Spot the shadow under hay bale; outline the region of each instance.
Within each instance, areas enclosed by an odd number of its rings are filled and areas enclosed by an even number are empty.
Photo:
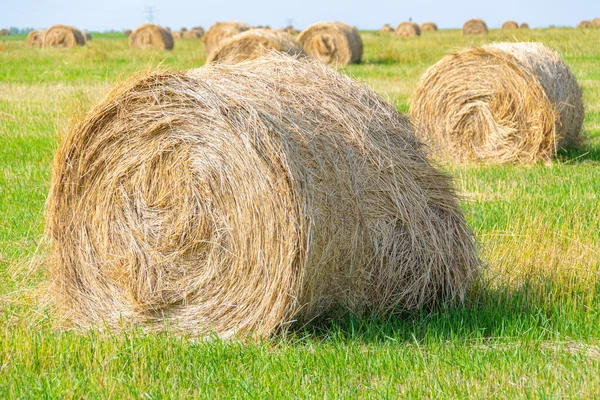
[[[395,36],[402,37],[409,37],[420,36],[421,32],[419,27],[420,26],[413,22],[404,22],[399,24],[395,30]]]
[[[462,35],[484,35],[488,33],[488,28],[484,21],[480,19],[471,19],[464,24],[462,30]]]
[[[420,28],[421,32],[435,31],[439,30],[438,29],[437,25],[433,22],[426,22],[422,24],[421,23]]]
[[[424,138],[441,158],[488,163],[501,163],[510,162],[533,163],[539,160],[551,160],[559,148],[578,146],[583,119],[582,92],[573,74],[558,54],[539,43],[497,43],[477,48],[468,49],[448,55],[427,70],[420,80],[411,102],[410,114],[423,124]]]
[[[189,72],[149,72],[118,86],[67,134],[56,153],[47,214],[47,231],[52,241],[52,293],[67,318],[81,326],[106,326],[117,330],[135,323],[156,332],[168,325],[173,331],[199,335],[214,331],[224,338],[235,334],[268,335],[297,321],[309,321],[320,315],[347,311],[384,314],[463,297],[477,273],[480,262],[449,178],[429,163],[408,119],[366,87],[317,62],[301,61],[283,54],[274,55],[235,65],[214,64]]]
[[[240,33],[251,29],[251,27],[244,23],[235,21],[231,22],[218,22],[211,26],[206,32],[203,37],[203,41],[206,49],[206,53],[209,54],[217,48],[221,42],[234,36]]]
[[[72,26],[60,25],[55,25],[45,30],[42,41],[42,46],[45,48],[53,47],[54,48],[72,48],[76,46],[84,46],[86,42],[85,35],[78,29]]]
[[[33,30],[27,35],[26,42],[27,45],[35,47],[40,47],[42,46],[44,31],[42,30]]]
[[[348,25],[341,22],[319,22],[311,25],[301,32],[298,39],[307,55],[312,58],[319,60],[323,63],[329,65],[343,65],[361,62],[363,51],[363,43],[357,28]]]
[[[302,47],[291,35],[286,32],[279,32],[269,29],[251,29],[224,41],[212,52],[208,55],[207,63],[215,62],[224,63],[236,63],[247,60],[251,60],[267,54],[273,51],[282,52],[294,56],[304,55]]]
[[[162,27],[154,24],[145,24],[136,28],[129,37],[129,47],[135,49],[147,49],[151,48],[167,50],[172,50],[174,46],[173,37],[171,33]]]

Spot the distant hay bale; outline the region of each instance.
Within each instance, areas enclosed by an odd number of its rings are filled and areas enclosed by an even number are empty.
[[[221,42],[240,33],[252,29],[249,25],[236,21],[231,22],[218,22],[211,26],[206,32],[203,37],[203,41],[206,49],[206,53],[209,54],[218,47]]]
[[[204,35],[205,31],[203,27],[199,26],[196,26],[192,28],[190,29],[197,32],[201,35],[200,36]]]
[[[72,26],[60,25],[55,25],[45,30],[41,45],[45,48],[51,47],[58,48],[71,48],[77,46],[83,46],[86,42],[85,35],[78,29]]]
[[[27,45],[35,47],[40,47],[42,46],[44,31],[42,30],[33,30],[27,35],[26,42]]]
[[[520,24],[519,29],[530,29],[529,24],[525,22]]]
[[[595,28],[600,28],[600,18],[594,18],[590,23],[590,27]]]
[[[442,158],[453,158],[459,161],[468,161],[496,163],[514,162],[533,163],[539,160],[551,160],[559,148],[578,146],[583,119],[582,92],[574,76],[567,65],[558,54],[540,43],[497,43],[477,48],[468,49],[448,55],[427,70],[420,80],[411,102],[411,115],[423,124],[423,137]]]
[[[66,135],[56,154],[47,212],[47,232],[51,239],[52,294],[65,317],[81,327],[93,326],[120,329],[137,324],[149,331],[169,330],[196,336],[214,332],[224,338],[237,334],[264,336],[325,314],[331,316],[349,309],[356,313],[391,313],[463,298],[478,271],[479,260],[449,178],[429,162],[407,118],[365,86],[317,62],[301,61],[282,54],[239,64],[213,64],[187,72],[155,72],[137,76],[118,86]]]
[[[10,35],[10,31],[6,29],[2,28],[4,29],[0,29],[0,36],[8,36]]]
[[[187,31],[187,28],[183,27],[182,28],[181,26],[180,31],[182,34]]]
[[[589,28],[591,25],[591,21],[586,20],[582,20],[577,26],[577,28]]]
[[[412,37],[421,35],[420,26],[413,22],[401,22],[395,30],[395,36],[402,37]]]
[[[131,35],[132,31],[133,30],[127,29],[123,31],[123,34],[128,37]]]
[[[299,31],[292,26],[293,25],[289,25],[284,28],[283,27],[283,31],[288,33],[289,34],[294,36],[299,34]]]
[[[383,28],[380,28],[380,32],[385,34],[392,33],[394,32],[394,28],[389,24],[386,24],[381,27]]]
[[[181,32],[177,31],[172,31],[171,34],[173,38],[174,39],[178,39],[182,38],[182,36]]]
[[[437,25],[433,22],[426,22],[422,24],[421,23],[420,28],[421,32],[432,31],[437,31],[438,29]]]
[[[319,22],[311,25],[301,32],[298,39],[307,55],[328,65],[343,65],[360,62],[363,52],[363,42],[356,28],[340,22]]]
[[[202,38],[203,34],[203,32],[198,30],[192,30],[185,31],[181,33],[181,37],[184,38],[193,38],[197,39]]]
[[[92,40],[92,37],[90,33],[88,32],[83,32],[84,36],[85,34],[86,41]]]
[[[511,20],[504,22],[501,29],[504,30],[509,30],[518,29],[519,27],[518,23],[516,21],[512,21]]]
[[[153,48],[167,50],[173,49],[174,43],[172,34],[165,29],[155,24],[145,24],[136,28],[129,37],[129,44],[130,48],[144,49]]]
[[[488,33],[488,28],[484,21],[480,19],[471,19],[464,24],[462,30],[463,35],[483,35]]]
[[[207,58],[207,62],[232,63],[238,63],[243,61],[250,60],[263,56],[273,51],[283,52],[293,56],[296,56],[304,54],[302,47],[291,35],[286,32],[277,32],[270,29],[252,29],[234,36],[222,42],[215,50],[211,52]]]

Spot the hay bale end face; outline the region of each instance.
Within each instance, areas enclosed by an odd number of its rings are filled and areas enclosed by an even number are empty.
[[[151,48],[167,50],[173,49],[174,43],[172,34],[162,27],[154,24],[144,24],[134,30],[129,37],[129,44],[130,48],[139,49],[147,49]]]
[[[435,31],[439,30],[438,29],[437,25],[433,22],[426,22],[422,24],[421,24],[420,28],[421,32]]]
[[[40,47],[42,46],[44,31],[40,30],[35,30],[28,33],[26,40],[26,44],[30,46],[36,47]]]
[[[463,35],[484,35],[488,33],[488,28],[484,21],[480,19],[471,19],[464,24],[462,30]]]
[[[560,148],[578,146],[583,119],[582,93],[574,76],[558,54],[539,43],[497,43],[448,55],[427,70],[419,82],[411,102],[410,114],[423,124],[424,139],[441,158],[486,163],[530,163],[552,159]]]
[[[394,29],[390,24],[386,24],[380,28],[380,33],[386,34],[395,32],[394,31]]]
[[[503,30],[511,30],[518,29],[519,27],[518,23],[515,21],[507,21],[505,22],[504,22],[501,28]]]
[[[217,48],[221,42],[240,33],[251,29],[251,27],[244,23],[234,21],[232,22],[218,22],[211,26],[206,32],[203,37],[203,41],[206,49],[206,53],[209,54]]]
[[[85,35],[78,29],[72,26],[60,25],[54,25],[46,30],[43,35],[42,44],[43,48],[72,48],[76,46],[83,46],[86,42]]]
[[[430,164],[413,132],[409,120],[367,88],[321,64],[280,54],[235,65],[214,64],[188,72],[156,72],[135,77],[115,89],[67,134],[56,153],[46,225],[52,241],[51,272],[57,304],[70,320],[83,327],[92,325],[120,329],[136,323],[151,331],[170,330],[197,335],[214,332],[225,338],[235,334],[268,335],[297,321],[306,322],[317,316],[342,311],[389,313],[452,299],[461,299],[477,274],[479,261],[449,178]]]
[[[363,43],[357,28],[348,25],[341,22],[320,22],[311,25],[301,32],[298,38],[306,54],[310,57],[318,60],[327,65],[343,65],[361,62],[363,51]]]
[[[519,29],[530,29],[529,24],[525,22],[520,24]]]
[[[237,63],[242,61],[251,60],[265,55],[273,51],[286,53],[292,56],[298,56],[304,54],[302,47],[291,35],[286,32],[279,32],[269,29],[250,29],[224,41],[212,52],[208,55],[207,62],[232,63]]]
[[[410,37],[419,36],[421,35],[420,26],[413,22],[403,22],[398,25],[395,31],[395,36],[402,37]]]

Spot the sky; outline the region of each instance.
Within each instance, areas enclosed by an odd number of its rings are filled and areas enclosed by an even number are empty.
[[[216,0],[0,0],[0,28],[16,27],[21,28],[29,27],[43,28],[60,23],[75,26],[82,30],[95,31],[131,29],[150,20],[145,10],[148,6],[154,9],[153,22],[176,30],[182,27],[202,26],[207,28],[216,21],[236,20],[253,25],[269,25],[275,28],[284,26],[290,23],[301,29],[314,22],[337,20],[356,26],[360,29],[378,29],[385,23],[396,25],[411,18],[418,23],[433,21],[441,28],[459,28],[467,20],[475,17],[484,19],[490,28],[500,27],[505,20],[530,23],[531,28],[553,26],[575,26],[580,20],[600,17],[600,0],[413,0],[409,1],[389,0],[381,1],[327,0],[297,0],[293,1],[271,0],[238,0],[232,1]]]

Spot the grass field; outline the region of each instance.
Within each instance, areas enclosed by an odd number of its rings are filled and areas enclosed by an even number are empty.
[[[260,342],[206,340],[196,341],[167,334],[149,335],[134,331],[121,335],[98,332],[79,333],[57,329],[59,322],[38,298],[45,278],[44,203],[48,192],[53,154],[62,133],[100,99],[113,83],[154,65],[183,70],[204,65],[205,53],[198,40],[177,40],[174,51],[129,51],[126,39],[118,34],[94,34],[87,46],[67,51],[26,48],[23,35],[0,38],[0,398],[173,398],[177,397],[290,398],[448,398],[465,397],[488,398],[600,398],[600,30],[548,29],[505,33],[496,30],[481,38],[465,38],[457,31],[443,31],[416,38],[400,39],[363,31],[365,54],[363,64],[346,67],[345,71],[395,103],[399,110],[405,112],[419,76],[446,53],[473,44],[504,40],[540,41],[561,52],[583,87],[586,115],[584,126],[588,139],[583,149],[561,154],[554,163],[529,166],[450,166],[464,200],[462,205],[486,261],[485,284],[472,291],[464,307],[369,320],[351,315],[332,321],[327,320]]]

